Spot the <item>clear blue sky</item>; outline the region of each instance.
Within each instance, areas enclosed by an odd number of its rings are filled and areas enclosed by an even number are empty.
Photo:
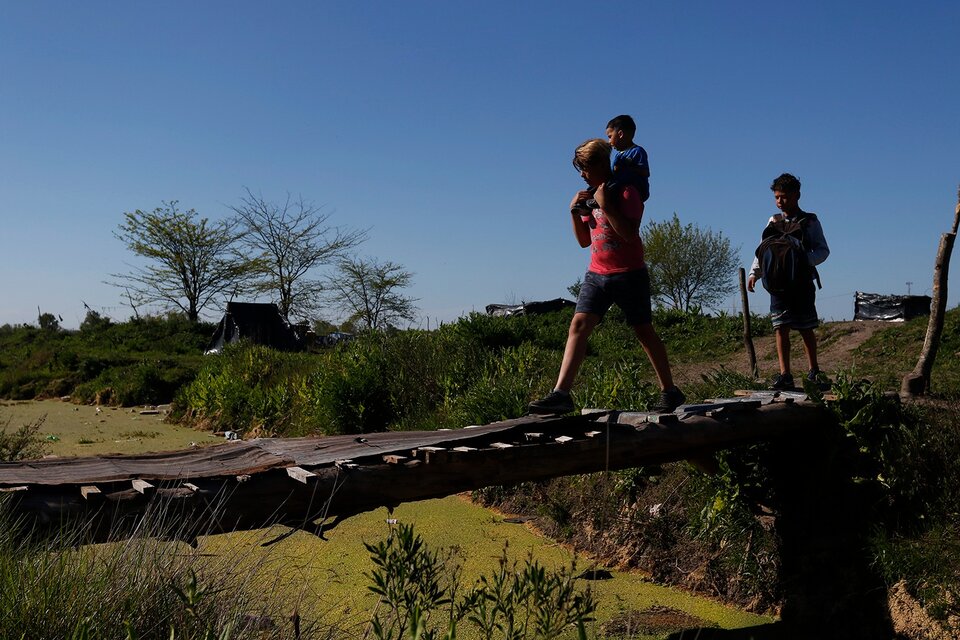
[[[335,224],[372,230],[360,254],[400,263],[415,274],[414,295],[426,321],[451,320],[488,303],[557,298],[583,273],[589,258],[570,233],[567,204],[581,183],[569,160],[576,144],[603,134],[606,121],[620,112],[634,115],[653,170],[646,220],[679,219],[725,233],[748,264],[763,225],[774,209],[769,184],[782,171],[794,172],[804,183],[801,206],[820,215],[833,253],[823,268],[818,310],[825,319],[852,318],[854,290],[893,293],[930,293],[936,244],[952,222],[960,174],[960,2],[499,2],[28,2],[0,3],[0,323],[36,322],[38,305],[74,328],[85,316],[81,300],[119,320],[130,316],[116,289],[102,283],[111,273],[126,270],[133,258],[113,235],[125,211],[151,209],[172,198],[214,220],[227,215],[247,187],[273,201],[298,194],[326,208]],[[750,297],[753,310],[765,310],[769,298],[762,292]],[[953,284],[949,305],[957,305],[959,285]]]

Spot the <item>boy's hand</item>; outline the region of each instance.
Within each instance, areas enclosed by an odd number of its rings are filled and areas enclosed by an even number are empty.
[[[756,278],[752,273],[747,280],[747,290],[752,293],[755,289]]]

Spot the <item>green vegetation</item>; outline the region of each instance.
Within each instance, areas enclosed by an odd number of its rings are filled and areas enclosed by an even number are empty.
[[[203,359],[198,355],[209,334],[173,317],[145,319],[117,326],[90,316],[79,332],[63,332],[57,326],[0,328],[0,394],[13,397],[73,394],[75,398],[117,403],[150,396],[152,402],[175,400],[175,416],[182,424],[234,430],[250,436],[355,433],[382,430],[454,428],[522,415],[529,400],[547,391],[555,377],[571,311],[540,316],[497,318],[474,314],[434,330],[369,333],[333,349],[293,354],[242,344]],[[477,491],[477,500],[534,517],[548,534],[620,565],[644,570],[659,581],[680,584],[762,612],[782,600],[779,517],[796,492],[780,473],[791,452],[760,445],[726,450],[714,460],[720,472],[709,476],[687,462]],[[960,309],[949,312],[933,380],[934,396],[927,403],[903,405],[883,390],[899,387],[900,375],[911,369],[923,339],[925,319],[885,327],[857,349],[851,367],[836,373],[829,407],[837,424],[819,440],[819,463],[862,500],[863,515],[871,525],[867,547],[874,570],[890,583],[901,581],[941,619],[958,614],[960,546],[955,543],[960,527],[960,413],[955,406],[960,390]],[[654,320],[675,364],[705,367],[702,376],[683,384],[691,401],[729,394],[756,383],[742,374],[709,364],[741,352],[741,325],[738,317],[659,311]],[[656,395],[652,370],[632,335],[614,312],[595,334],[573,395],[581,406],[643,410]],[[826,325],[819,333],[823,345],[843,338],[840,328]],[[770,334],[769,320],[754,317],[755,336]]]
[[[249,638],[262,636],[238,631],[250,627],[251,611],[266,616],[250,598],[252,590],[244,587],[241,576],[229,573],[229,565],[171,551],[169,544],[138,538],[120,543],[67,550],[72,540],[82,540],[81,533],[65,531],[56,547],[40,545],[21,535],[19,527],[0,508],[0,608],[5,613],[0,618],[0,638],[65,638],[74,639],[125,638],[129,639],[194,638]],[[237,633],[219,633],[236,628]]]
[[[329,434],[411,429],[456,428],[469,424],[481,424],[523,415],[530,399],[547,391],[554,380],[572,311],[537,316],[502,318],[474,314],[436,330],[364,334],[360,339],[321,353],[287,354],[256,346],[234,346],[215,358],[206,359],[195,380],[181,389],[176,399],[179,415],[190,424],[212,423],[248,434],[295,436],[318,431]],[[657,396],[652,370],[630,329],[614,313],[592,336],[587,359],[573,394],[585,406],[642,410]],[[722,357],[736,351],[742,343],[742,326],[735,316],[712,317],[675,311],[660,311],[655,321],[677,362]],[[769,321],[757,318],[758,333],[769,332]]]
[[[115,324],[91,310],[78,331],[4,325],[0,329],[0,397],[12,400],[71,396],[75,402],[122,406],[168,402],[177,389],[194,377],[202,359],[202,352],[215,329],[211,324],[192,324],[181,316],[147,317]]]
[[[873,336],[856,350],[854,366],[857,374],[874,380],[884,389],[899,389],[903,373],[911,371],[915,366],[926,334],[927,317],[919,317],[904,323],[893,324]],[[960,310],[955,309],[947,312],[944,322],[944,329],[931,383],[931,389],[937,395],[955,400],[960,396]]]
[[[128,626],[140,638],[169,639],[170,625],[163,622],[165,615],[176,628],[176,638],[205,638],[211,628],[216,639],[229,628],[229,638],[360,638],[377,618],[387,628],[393,607],[380,600],[372,574],[379,571],[393,582],[386,591],[406,597],[405,585],[419,585],[423,592],[434,582],[462,605],[470,594],[488,594],[485,603],[473,602],[473,616],[481,605],[501,623],[512,616],[516,629],[521,621],[520,597],[552,594],[562,596],[541,608],[557,617],[575,612],[576,598],[590,593],[597,608],[586,625],[589,638],[602,636],[601,629],[626,615],[658,606],[674,611],[677,622],[670,628],[634,623],[632,637],[638,640],[662,640],[669,631],[701,627],[737,628],[771,621],[711,601],[655,585],[642,575],[614,572],[616,580],[573,580],[573,553],[458,497],[402,505],[390,515],[383,509],[351,518],[329,533],[327,541],[299,532],[270,547],[262,545],[286,530],[277,528],[200,538],[196,550],[181,543],[143,538],[66,552],[58,540],[58,547],[30,545],[0,526],[0,577],[4,585],[0,595],[24,601],[36,619],[25,620],[20,611],[6,623],[0,615],[0,637],[21,638],[14,624],[31,631],[26,637],[76,638],[75,629],[86,628],[87,638],[127,638]],[[449,613],[448,604],[431,610],[431,626],[445,634]],[[485,638],[467,618],[457,625],[458,638]],[[498,607],[489,595],[493,589],[509,587],[513,599]],[[397,564],[410,555],[418,571],[412,572]],[[401,540],[400,529],[413,526],[416,534]],[[576,623],[566,627],[565,638],[576,637]],[[49,623],[48,634],[32,631]],[[449,578],[460,577],[455,593]],[[386,517],[399,520],[397,526],[385,523]],[[368,546],[389,551],[372,554]],[[156,607],[141,618],[141,610]]]
[[[372,635],[379,640],[401,640],[405,638],[456,638],[458,627],[471,625],[481,639],[534,637],[548,640],[565,635],[570,627],[575,628],[577,638],[587,640],[586,624],[597,606],[588,591],[581,593],[574,585],[575,566],[550,573],[536,560],[528,558],[521,569],[503,553],[498,568],[491,577],[481,576],[470,590],[462,594],[458,571],[447,572],[445,563],[439,553],[426,547],[422,538],[413,532],[413,526],[401,524],[385,541],[365,545],[376,568],[367,575],[371,583],[370,590],[380,598],[371,623]]]

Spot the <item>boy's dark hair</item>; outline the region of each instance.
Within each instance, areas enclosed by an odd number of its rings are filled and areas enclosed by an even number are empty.
[[[783,173],[775,179],[771,185],[771,190],[786,193],[798,193],[801,189],[801,182],[794,175],[787,173]]]
[[[628,115],[618,115],[609,121],[607,125],[606,129],[622,130],[625,134],[631,138],[636,134],[636,125],[632,117]]]

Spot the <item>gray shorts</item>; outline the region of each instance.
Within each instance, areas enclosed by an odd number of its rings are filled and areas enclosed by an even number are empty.
[[[623,273],[602,275],[587,271],[581,286],[576,307],[576,313],[590,313],[603,317],[613,303],[624,312],[627,324],[633,326],[652,323],[652,316],[649,274],[647,268]]]
[[[810,280],[803,283],[794,291],[787,294],[771,294],[770,312],[772,324],[776,328],[781,326],[799,330],[812,329],[819,326],[819,319],[815,304],[816,291],[814,282]]]

